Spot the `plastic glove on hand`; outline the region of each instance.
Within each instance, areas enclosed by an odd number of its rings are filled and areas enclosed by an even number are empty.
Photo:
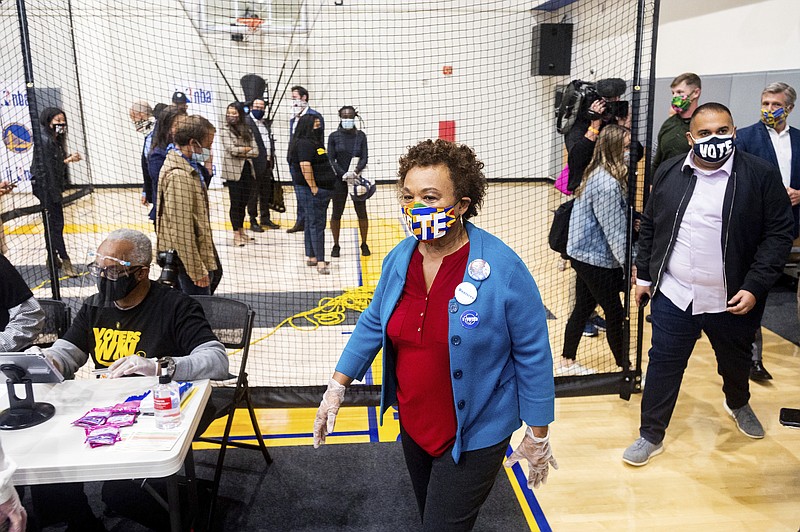
[[[325,443],[326,436],[333,431],[337,414],[343,400],[346,389],[346,387],[338,382],[331,378],[328,383],[328,387],[324,394],[315,418],[313,430],[313,440],[314,448],[319,448],[319,446]]]
[[[158,363],[156,359],[150,359],[134,355],[130,355],[117,360],[109,367],[109,378],[117,378],[129,375],[157,376]]]
[[[543,438],[535,438],[530,427],[528,427],[525,433],[523,440],[517,448],[505,462],[505,467],[511,467],[522,459],[527,460],[529,467],[528,480],[527,484],[529,489],[537,488],[542,484],[546,483],[550,466],[557,470],[558,464],[553,456],[549,441],[549,433]]]
[[[347,184],[352,186],[355,183],[358,176],[355,172],[349,171],[344,174],[343,178],[347,183]]]
[[[0,505],[0,520],[8,519],[9,525],[8,532],[25,532],[26,528],[27,516],[26,511],[20,501],[18,494],[15,489],[11,488],[11,497],[5,502]]]

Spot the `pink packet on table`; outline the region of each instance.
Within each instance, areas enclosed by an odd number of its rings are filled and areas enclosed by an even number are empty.
[[[93,408],[83,416],[72,423],[73,425],[87,428],[96,427],[105,424],[106,420],[112,414],[111,409],[107,408]]]
[[[107,419],[104,426],[125,427],[133,425],[136,421],[138,415],[137,413],[121,412],[113,412]]]
[[[140,411],[140,405],[141,401],[137,400],[135,401],[129,401],[121,403],[114,405],[111,409],[113,413],[121,413],[138,414]]]
[[[85,443],[89,444],[91,448],[95,448],[99,446],[108,445],[112,445],[121,439],[119,432],[119,427],[109,426],[99,426],[101,427],[86,428],[86,438]]]

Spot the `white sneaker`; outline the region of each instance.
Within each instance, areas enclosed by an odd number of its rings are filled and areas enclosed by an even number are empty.
[[[576,362],[570,365],[562,363],[557,366],[556,370],[556,374],[560,376],[578,376],[595,374],[597,372],[595,370],[588,368],[584,366]]]

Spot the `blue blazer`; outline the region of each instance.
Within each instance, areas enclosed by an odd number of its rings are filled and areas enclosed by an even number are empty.
[[[779,169],[779,165],[776,154],[766,126],[761,121],[750,126],[737,130],[735,145],[738,149],[757,156],[767,161]],[[790,188],[800,190],[800,132],[795,128],[790,127],[789,132],[792,155],[790,181]],[[800,205],[792,207],[794,222],[793,238],[797,238],[800,234]]]
[[[473,280],[465,270],[463,280],[477,287],[477,299],[467,306],[451,299],[448,306],[451,382],[456,407],[457,429],[452,455],[457,463],[462,452],[485,448],[500,442],[525,423],[534,426],[547,426],[554,418],[554,385],[551,354],[544,307],[536,283],[522,260],[499,239],[468,222],[466,226],[470,242],[468,263],[478,258],[484,259],[492,268],[489,277],[482,281]],[[335,370],[361,381],[378,352],[383,347],[383,378],[380,418],[382,422],[384,412],[397,401],[395,368],[396,354],[386,332],[387,324],[402,294],[410,259],[418,243],[412,236],[399,243],[385,258],[381,276],[369,306],[362,314]],[[479,324],[471,330],[461,325],[461,315],[468,310],[477,312]]]

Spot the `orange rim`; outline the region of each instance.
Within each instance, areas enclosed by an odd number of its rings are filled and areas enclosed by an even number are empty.
[[[254,17],[244,17],[240,18],[237,18],[237,23],[242,24],[253,30],[257,29],[263,24],[264,20],[260,18]]]

